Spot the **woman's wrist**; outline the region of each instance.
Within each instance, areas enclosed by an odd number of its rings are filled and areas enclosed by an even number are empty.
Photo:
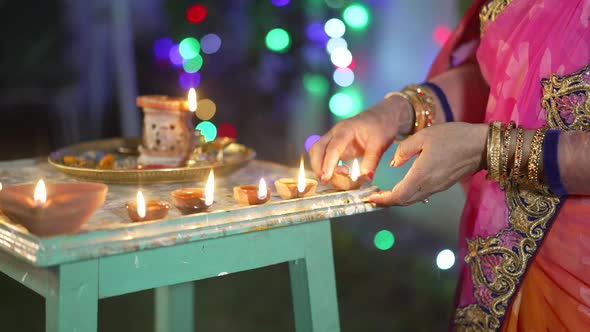
[[[414,118],[414,111],[410,102],[406,99],[399,95],[392,95],[392,96],[385,98],[383,102],[385,103],[385,108],[388,115],[389,123],[391,123],[393,127],[397,126],[397,134],[406,135],[412,133],[414,126],[415,119]]]

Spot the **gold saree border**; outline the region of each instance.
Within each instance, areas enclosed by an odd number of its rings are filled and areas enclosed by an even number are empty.
[[[564,198],[551,193],[547,187],[533,188],[528,186],[521,181],[510,181],[505,190],[505,197],[509,213],[509,226],[498,233],[487,237],[478,236],[474,239],[467,239],[468,251],[464,261],[470,266],[474,295],[477,302],[457,309],[454,318],[454,331],[467,332],[498,331],[501,326],[512,299],[526,273],[528,266],[551,226]],[[580,70],[565,76],[553,74],[547,79],[541,80],[543,92],[541,104],[546,112],[547,124],[550,129],[560,129],[566,131],[590,131],[590,64]]]
[[[480,34],[483,35],[486,29],[489,24],[496,20],[496,19],[513,0],[492,0],[487,4],[483,6],[480,12],[479,19],[480,17]]]

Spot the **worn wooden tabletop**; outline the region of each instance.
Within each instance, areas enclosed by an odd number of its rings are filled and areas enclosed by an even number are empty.
[[[262,176],[270,184],[280,177],[297,177],[297,169],[262,161],[252,161],[245,167],[223,178],[215,178],[215,202],[208,212],[183,216],[172,205],[168,217],[162,220],[131,224],[124,205],[133,200],[138,189],[142,190],[147,199],[155,199],[171,202],[170,192],[181,187],[204,187],[205,178],[184,183],[137,185],[110,185],[105,203],[76,234],[42,238],[29,233],[22,226],[12,223],[0,210],[0,249],[37,266],[49,266],[68,262],[189,242],[292,225],[373,211],[377,208],[363,199],[378,188],[366,187],[354,191],[336,192],[325,186],[319,185],[316,196],[286,201],[280,198],[272,185],[273,194],[268,204],[249,207],[240,207],[233,198],[234,185],[257,184]],[[27,159],[0,163],[0,181],[3,187],[25,183],[35,183],[40,177],[50,182],[70,182],[77,181],[61,173],[41,159]],[[307,177],[313,177],[310,172]]]

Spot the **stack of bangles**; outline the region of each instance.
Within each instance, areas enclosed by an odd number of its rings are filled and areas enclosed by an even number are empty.
[[[414,120],[414,125],[411,131],[404,136],[408,136],[433,125],[435,118],[435,114],[433,94],[435,94],[442,106],[445,116],[447,122],[453,122],[453,116],[447,99],[442,89],[435,84],[430,82],[426,82],[419,85],[409,85],[402,89],[402,91],[391,92],[386,95],[385,99],[394,96],[398,96],[403,98],[410,103],[413,110]]]
[[[555,195],[563,195],[567,194],[560,177],[558,165],[557,147],[561,130],[550,130],[545,126],[536,129],[530,142],[525,142],[525,130],[520,126],[516,127],[514,121],[507,122],[493,121],[489,126],[487,142],[487,157],[486,161],[487,179],[497,182],[503,190],[510,180],[539,189],[547,185]]]

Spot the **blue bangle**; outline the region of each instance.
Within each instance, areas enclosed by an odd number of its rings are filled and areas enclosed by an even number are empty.
[[[548,130],[545,135],[543,146],[543,160],[545,172],[549,187],[552,193],[560,196],[567,195],[567,192],[562,183],[558,163],[558,150],[559,138],[562,131],[560,130]]]
[[[423,85],[430,88],[437,96],[440,102],[444,112],[445,116],[446,122],[454,122],[454,117],[447,99],[446,96],[441,88],[437,85],[431,82],[424,82]]]

